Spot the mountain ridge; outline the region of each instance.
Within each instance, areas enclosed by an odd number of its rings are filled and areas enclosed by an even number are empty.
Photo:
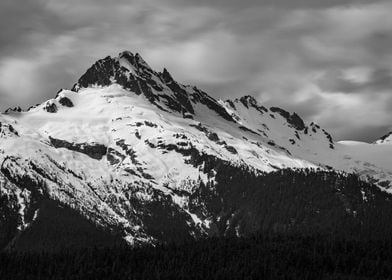
[[[117,58],[107,57],[98,61],[85,72],[71,90],[60,90],[55,97],[26,111],[17,109],[0,116],[0,158],[1,162],[0,177],[1,190],[0,199],[4,200],[8,214],[0,218],[0,225],[7,225],[7,232],[0,232],[0,237],[5,236],[0,244],[16,243],[19,235],[35,223],[40,211],[39,201],[46,199],[69,207],[99,227],[120,236],[128,243],[133,245],[207,236],[232,231],[245,235],[251,232],[245,218],[233,218],[243,212],[246,205],[240,202],[241,192],[255,192],[255,184],[262,184],[260,178],[282,172],[282,176],[298,176],[281,170],[315,170],[335,183],[335,177],[349,184],[340,174],[355,173],[388,193],[392,180],[391,160],[385,156],[392,146],[384,145],[363,146],[357,143],[335,143],[330,134],[315,123],[306,123],[298,115],[276,107],[266,108],[250,96],[224,101],[215,99],[196,87],[183,85],[175,81],[165,68],[162,73],[152,70],[140,55],[122,51]],[[354,191],[361,203],[365,203],[364,191],[360,187]],[[234,201],[228,194],[228,190],[239,195]],[[259,215],[252,209],[250,221]],[[234,188],[222,188],[223,181]],[[230,201],[230,205],[221,204],[220,199]],[[341,193],[343,190],[331,188],[331,192]],[[240,184],[240,175],[247,179]],[[257,201],[253,201],[251,206],[257,208]],[[264,222],[257,222],[257,227],[261,228]],[[370,193],[378,193],[372,187]],[[346,215],[352,215],[351,209]]]

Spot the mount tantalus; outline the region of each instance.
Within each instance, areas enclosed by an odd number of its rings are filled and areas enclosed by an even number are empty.
[[[392,205],[389,189],[392,179],[392,145],[382,140],[372,144],[353,142],[335,142],[327,132],[315,123],[307,124],[297,115],[276,107],[266,108],[250,96],[224,101],[216,100],[200,89],[176,82],[167,70],[156,72],[137,54],[123,52],[116,58],[107,57],[96,62],[70,90],[60,90],[56,97],[26,111],[10,110],[0,116],[0,249],[17,250],[55,250],[65,246],[76,247],[121,243],[138,244],[177,241],[204,237],[229,235],[246,236],[257,231],[339,233],[344,235],[379,236],[392,233],[389,226],[392,216]]]

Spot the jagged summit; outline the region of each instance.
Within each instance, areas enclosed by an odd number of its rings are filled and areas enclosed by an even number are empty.
[[[163,81],[165,84],[169,84],[173,82],[175,82],[175,81],[171,75],[165,67],[163,70],[163,71],[160,76],[162,77]]]
[[[130,86],[127,82],[137,77],[144,78],[149,77],[156,74],[137,52],[135,56],[131,51],[123,51],[118,56],[113,58],[109,56],[99,60],[86,71],[74,86],[73,90],[78,90],[82,87],[94,86],[107,86],[115,82],[120,84],[125,87]]]
[[[126,90],[138,95],[143,95],[153,104],[162,111],[170,111],[179,113],[186,118],[191,118],[194,113],[194,106],[201,103],[214,110],[226,119],[232,121],[231,117],[227,113],[216,100],[204,92],[194,87],[186,86],[175,81],[170,73],[164,68],[162,73],[152,70],[139,54],[134,55],[128,51],[120,53],[118,57],[113,58],[109,56],[103,59],[99,60],[87,70],[73,87],[72,90],[77,92],[82,88],[111,86],[113,84],[118,84]]]
[[[143,95],[152,103],[160,109],[166,111],[174,111],[180,113],[183,117],[192,118],[195,113],[194,106],[201,104],[205,105],[227,120],[235,122],[233,115],[227,113],[225,106],[204,92],[195,87],[186,86],[175,81],[175,80],[165,67],[162,73],[152,70],[142,57],[138,53],[134,54],[128,50],[120,53],[118,57],[114,58],[109,57],[99,60],[91,67],[87,71],[73,88],[73,90],[78,91],[82,88],[94,86],[108,86],[112,84],[119,84],[125,89],[130,91],[138,95]],[[268,112],[268,109],[258,103],[254,96],[246,95],[233,101],[225,101],[234,109],[236,109],[236,103],[240,102],[248,109],[252,107],[262,114]],[[305,130],[305,125],[302,119],[295,113],[291,114],[284,110],[276,107],[271,108],[271,110],[280,114],[292,125],[299,130]]]
[[[119,60],[125,59],[127,63],[129,63],[132,67],[130,68],[134,68],[139,71],[148,69],[151,70],[151,68],[147,63],[141,56],[138,52],[134,56],[132,52],[128,51],[124,51],[120,53],[119,52],[118,59]],[[131,69],[127,68],[129,69],[127,70],[133,70]]]

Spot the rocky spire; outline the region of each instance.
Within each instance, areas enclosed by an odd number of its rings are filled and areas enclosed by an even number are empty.
[[[161,74],[162,80],[163,78],[164,83],[168,84],[175,81],[174,80],[173,78],[166,68],[164,68],[162,73]]]
[[[129,64],[135,68],[135,70],[143,70],[147,69],[151,70],[150,66],[147,63],[141,56],[139,53],[136,53],[135,56],[132,52],[128,51],[124,51],[119,54],[118,59],[125,59]]]

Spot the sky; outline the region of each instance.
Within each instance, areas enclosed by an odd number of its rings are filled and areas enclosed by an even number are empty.
[[[392,16],[392,1],[360,0],[181,0],[1,0],[0,8],[0,111],[16,106],[27,107],[54,97],[59,88],[70,88],[95,61],[108,55],[115,56],[123,50],[140,53],[153,69],[160,72],[165,66],[176,80],[182,83],[196,85],[216,98],[227,99],[251,94],[264,106],[277,106],[298,114],[307,121],[315,121],[332,134],[335,140],[351,140],[372,141],[392,130]]]

